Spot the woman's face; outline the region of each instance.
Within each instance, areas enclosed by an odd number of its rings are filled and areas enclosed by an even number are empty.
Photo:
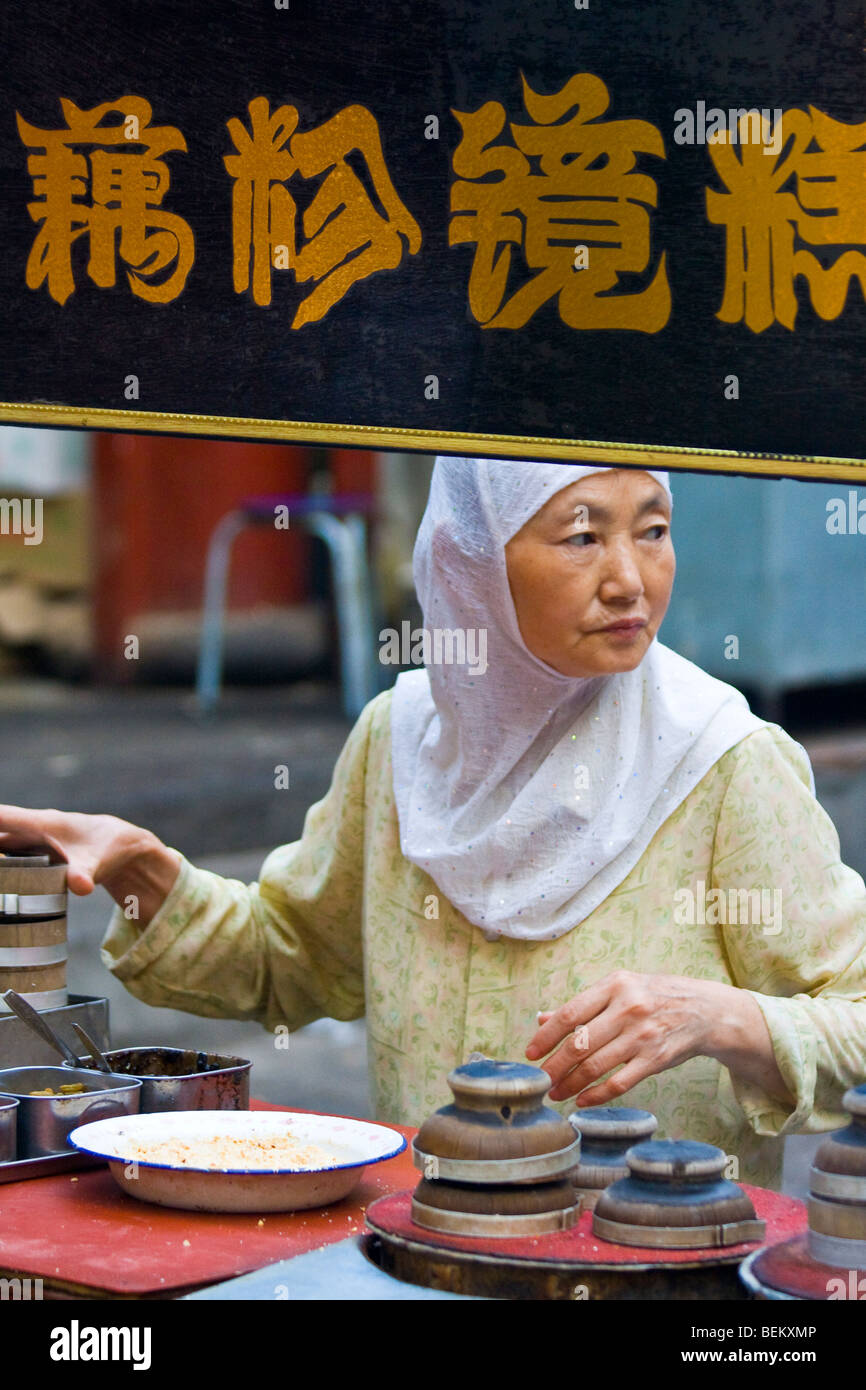
[[[554,495],[505,546],[509,584],[523,641],[535,656],[564,675],[586,677],[634,669],[643,658],[668,608],[675,571],[675,558],[670,533],[671,507],[666,490],[646,472],[619,469],[586,476]]]

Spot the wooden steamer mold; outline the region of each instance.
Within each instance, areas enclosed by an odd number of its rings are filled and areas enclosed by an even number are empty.
[[[599,1107],[575,1110],[568,1118],[581,1137],[580,1163],[572,1178],[583,1211],[593,1211],[604,1190],[617,1180],[628,1176],[627,1149],[653,1135],[657,1127],[656,1117],[649,1111],[617,1106]]]
[[[643,1222],[644,1244],[633,1246],[597,1235],[590,1205],[609,1201],[621,1179],[606,1187],[599,1180],[601,1163],[582,1164],[579,1128],[541,1104],[551,1082],[545,1071],[523,1064],[474,1059],[447,1078],[456,1100],[426,1120],[412,1145],[413,1159],[423,1176],[415,1191],[382,1197],[368,1207],[364,1253],[381,1270],[405,1282],[460,1293],[507,1299],[743,1299],[747,1296],[738,1277],[739,1264],[765,1232],[775,1241],[805,1226],[805,1207],[794,1199],[757,1188],[742,1189],[721,1179],[726,1156],[709,1145],[673,1145],[676,1160],[654,1178],[655,1212],[671,1239],[658,1239],[658,1225]],[[595,1115],[618,1157],[630,1126],[651,1133],[656,1121],[646,1112],[623,1111],[604,1114],[601,1109]],[[687,1203],[676,1195],[677,1184],[688,1188]],[[639,1225],[634,1207],[628,1207],[629,1225]],[[691,1249],[697,1226],[704,1244]],[[592,1184],[579,1187],[581,1166]],[[629,1150],[664,1147],[652,1142]],[[681,1241],[684,1230],[692,1236],[688,1246]]]
[[[67,952],[67,923],[66,864],[52,864],[47,853],[34,852],[0,857],[0,994],[11,988],[21,995],[38,1011],[66,1006],[68,1001],[66,974]],[[8,1009],[0,998],[0,1012],[7,1013]]]
[[[628,1175],[612,1184],[598,1198],[593,1217],[592,1232],[606,1240],[620,1244],[661,1249],[695,1249],[732,1246],[764,1239],[767,1225],[757,1219],[753,1202],[740,1186],[723,1178],[727,1158],[723,1151],[709,1144],[685,1141],[646,1141],[627,1150]]]
[[[743,1284],[759,1298],[773,1300],[802,1299],[866,1299],[866,1082],[845,1092],[842,1103],[852,1120],[846,1128],[830,1134],[818,1148],[810,1174],[808,1209],[807,1233],[757,1253],[742,1266]]]
[[[824,1264],[866,1271],[866,1083],[845,1093],[842,1104],[852,1117],[849,1126],[828,1136],[818,1148],[810,1174],[808,1247],[812,1258]]]
[[[483,1059],[458,1068],[446,1078],[456,1100],[426,1120],[412,1146],[413,1160],[424,1175],[412,1199],[413,1221],[426,1228],[464,1235],[498,1237],[533,1235],[567,1229],[574,1225],[580,1212],[569,1176],[579,1161],[580,1142],[569,1122],[541,1104],[551,1084],[545,1071],[529,1065]]]

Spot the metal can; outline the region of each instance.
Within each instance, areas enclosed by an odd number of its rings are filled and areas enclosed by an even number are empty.
[[[0,1098],[17,1099],[17,1151],[19,1159],[44,1157],[68,1150],[67,1136],[73,1128],[98,1120],[139,1113],[141,1082],[137,1078],[109,1076],[102,1073],[60,1066],[24,1067],[0,1071]],[[84,1092],[57,1095],[61,1086],[82,1083],[86,1088]],[[56,1093],[51,1095],[34,1095],[30,1092],[49,1089]]]
[[[17,1122],[18,1100],[11,1097],[0,1097],[0,1163],[10,1162],[15,1160],[17,1152]]]
[[[161,1046],[149,1047],[140,1046],[109,1051],[104,1054],[113,1074],[122,1077],[139,1077],[143,1085],[140,1103],[141,1114],[179,1110],[249,1110],[250,1071],[252,1064],[249,1060],[234,1056]],[[94,1066],[90,1059],[80,1059],[82,1068]]]

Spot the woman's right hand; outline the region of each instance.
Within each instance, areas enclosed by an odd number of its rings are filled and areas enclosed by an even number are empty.
[[[0,804],[0,852],[11,853],[21,849],[48,846],[56,858],[67,863],[67,883],[70,891],[78,895],[90,894],[96,884],[102,884],[121,906],[133,894],[139,910],[133,914],[142,926],[154,915],[174,884],[180,865],[180,855],[166,846],[152,833],[114,816],[31,809]]]

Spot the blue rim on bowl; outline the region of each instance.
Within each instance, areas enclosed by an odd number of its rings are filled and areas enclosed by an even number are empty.
[[[406,1149],[408,1140],[388,1126],[373,1121],[323,1115],[314,1112],[226,1111],[173,1111],[160,1114],[131,1116],[127,1119],[98,1121],[75,1129],[68,1135],[68,1142],[81,1151],[108,1163],[135,1164],[139,1168],[194,1174],[248,1177],[265,1177],[269,1175],[309,1175],[362,1168],[394,1158]],[[126,1153],[93,1146],[99,1140],[85,1132],[104,1126],[129,1125],[128,1121],[136,1121],[133,1129],[172,1129],[175,1122],[193,1116],[203,1129],[220,1127],[219,1122],[229,1118],[228,1131],[242,1128],[243,1124],[258,1119],[264,1124],[278,1116],[288,1121],[322,1120],[357,1126],[359,1130],[380,1130],[399,1141],[385,1152],[375,1152],[348,1162],[328,1164],[320,1167],[230,1168],[197,1167],[190,1164],[160,1163],[138,1158]],[[173,1136],[169,1133],[164,1136],[169,1142]],[[140,1123],[159,1120],[159,1124]],[[244,1137],[255,1138],[255,1132]],[[317,1142],[312,1136],[308,1142]]]

